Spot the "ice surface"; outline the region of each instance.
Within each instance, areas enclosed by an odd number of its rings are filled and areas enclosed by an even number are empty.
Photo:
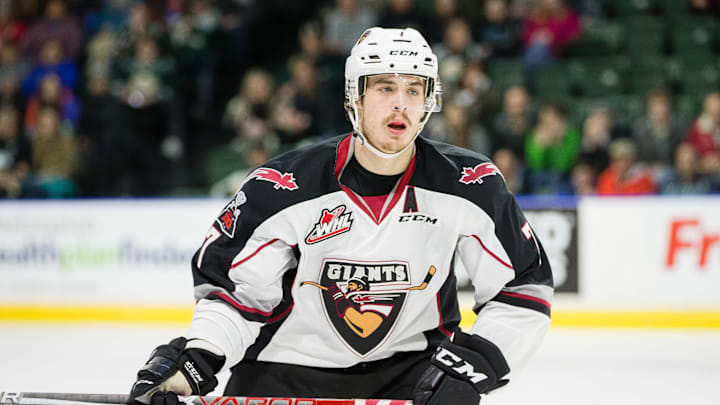
[[[542,348],[522,373],[515,375],[512,384],[482,400],[483,405],[531,404],[536,405],[566,405],[719,404],[717,386],[720,381],[720,331],[563,329],[552,327]],[[125,325],[0,323],[0,391],[112,393],[127,393],[137,370],[145,361],[153,348],[184,332],[186,326],[133,326]],[[220,379],[223,384],[227,378],[225,374]]]

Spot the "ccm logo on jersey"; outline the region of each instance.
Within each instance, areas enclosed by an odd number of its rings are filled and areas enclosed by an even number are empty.
[[[499,174],[502,178],[502,175],[497,167],[493,164],[489,162],[479,164],[474,167],[463,167],[463,171],[459,182],[466,184],[475,183],[482,184],[483,182],[482,178],[489,176],[497,175]]]
[[[437,353],[434,358],[441,363],[447,366],[460,375],[467,376],[474,384],[488,378],[486,374],[480,372],[476,372],[471,364],[465,361],[461,358],[448,350],[444,348],[439,348]]]
[[[323,209],[319,219],[313,226],[312,230],[310,231],[305,240],[307,244],[313,244],[330,238],[349,231],[352,225],[353,220],[351,211],[346,211],[346,205],[340,205],[331,210]]]
[[[287,173],[281,173],[274,169],[261,167],[252,172],[248,177],[248,179],[256,179],[274,183],[274,189],[280,189],[280,188],[291,191],[296,190],[299,188],[295,180],[293,172]]]

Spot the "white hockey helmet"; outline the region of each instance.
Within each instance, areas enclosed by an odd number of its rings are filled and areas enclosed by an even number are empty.
[[[438,65],[437,58],[425,39],[417,30],[410,28],[398,29],[373,27],[366,30],[353,47],[350,54],[346,60],[345,71],[345,108],[354,130],[355,134],[370,151],[383,158],[391,158],[397,156],[413,144],[415,139],[423,129],[432,112],[439,112],[441,108],[441,87],[438,77]],[[390,154],[378,150],[371,145],[361,130],[359,120],[356,101],[364,94],[367,76],[380,74],[414,75],[425,78],[425,101],[423,107],[425,114],[413,139],[403,150]]]

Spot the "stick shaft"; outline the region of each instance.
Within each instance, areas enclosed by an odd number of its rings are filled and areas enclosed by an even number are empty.
[[[250,397],[232,396],[224,397],[180,396],[181,402],[187,405],[413,405],[413,401],[407,400],[348,399],[291,398],[287,397]],[[100,404],[123,405],[127,403],[129,396],[118,394],[92,394],[70,393],[36,393],[0,392],[0,404],[5,405],[95,405]]]

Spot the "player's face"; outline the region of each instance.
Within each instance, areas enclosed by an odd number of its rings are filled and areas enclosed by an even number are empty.
[[[354,282],[350,282],[349,284],[348,282],[347,290],[350,292],[354,292],[360,290],[361,288],[358,284]]]
[[[421,121],[424,115],[424,103],[425,79],[420,76],[387,74],[368,76],[364,95],[359,106],[360,124],[363,133],[374,147],[386,153],[394,153],[402,150],[416,135]]]

